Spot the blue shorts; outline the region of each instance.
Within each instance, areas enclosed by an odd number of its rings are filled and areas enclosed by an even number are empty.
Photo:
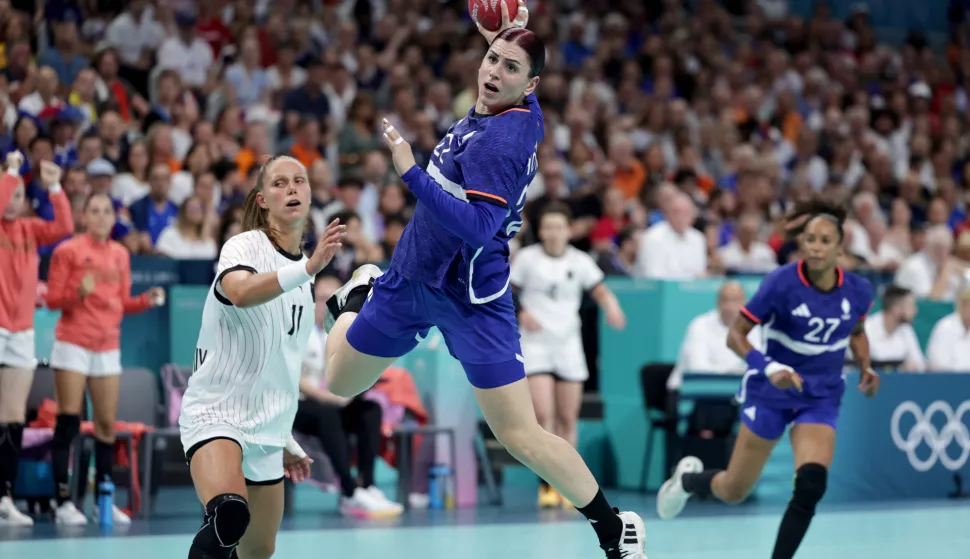
[[[427,336],[431,327],[438,327],[451,354],[461,363],[471,384],[477,388],[487,389],[501,387],[525,378],[524,359],[521,354],[516,316],[510,293],[484,305],[474,305],[461,291],[434,288],[423,283],[410,281],[391,269],[376,279],[367,301],[347,332],[347,341],[359,352],[376,357],[397,358],[409,353]]]
[[[839,402],[831,400],[822,400],[816,403],[807,404],[792,408],[780,408],[763,405],[754,399],[743,404],[741,416],[743,424],[759,437],[768,440],[777,440],[783,435],[788,425],[793,424],[825,424],[836,430],[839,412]]]

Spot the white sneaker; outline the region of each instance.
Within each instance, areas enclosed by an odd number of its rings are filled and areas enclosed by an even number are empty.
[[[623,530],[620,538],[614,547],[603,546],[607,559],[647,559],[645,548],[646,539],[644,523],[640,516],[633,512],[624,511],[617,513],[623,524]]]
[[[131,524],[132,522],[131,518],[115,505],[112,505],[112,519],[114,525],[122,525],[126,526]],[[96,519],[100,518],[100,509],[95,505],[95,514],[94,518]]]
[[[361,488],[357,488],[351,498],[341,497],[339,508],[342,514],[360,519],[370,519],[387,518],[399,515],[401,511],[394,508],[388,504],[377,500],[367,489]]]
[[[355,290],[359,288],[365,288],[369,291],[370,287],[375,279],[381,276],[383,273],[376,265],[370,264],[364,264],[355,270],[350,280],[336,291],[326,303],[326,310],[324,320],[324,329],[329,334],[339,315],[343,312],[350,294]]]
[[[686,473],[699,473],[703,471],[703,463],[696,457],[689,456],[680,460],[672,477],[661,486],[657,498],[657,511],[661,519],[670,519],[680,515],[691,495],[682,486],[682,476]]]
[[[381,504],[389,514],[398,515],[402,513],[404,509],[403,505],[391,500],[376,486],[372,486],[365,489],[373,500],[377,503]]]
[[[85,515],[77,509],[74,503],[70,501],[67,501],[59,507],[54,507],[55,523],[62,526],[82,526],[87,525],[88,521]]]
[[[32,526],[34,523],[32,518],[18,510],[12,499],[9,496],[5,496],[0,499],[0,527],[13,527]]]

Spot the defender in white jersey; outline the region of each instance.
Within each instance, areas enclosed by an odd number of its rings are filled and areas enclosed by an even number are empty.
[[[583,386],[589,375],[581,334],[580,310],[584,294],[588,292],[606,314],[607,323],[619,330],[625,326],[625,317],[614,295],[603,282],[604,275],[590,255],[569,245],[571,211],[563,203],[553,202],[542,209],[537,225],[541,243],[521,249],[511,264],[510,278],[520,323],[522,355],[537,418],[543,428],[561,437],[575,446],[577,442],[577,423],[582,400]],[[542,479],[539,490],[539,505],[543,507],[572,506]]]
[[[306,168],[293,158],[276,156],[261,167],[256,186],[246,199],[242,233],[230,239],[221,251],[216,278],[206,300],[194,362],[179,421],[181,437],[197,493],[205,507],[205,523],[193,540],[188,559],[231,559],[238,544],[241,557],[267,559],[272,555],[283,509],[283,477],[301,481],[309,472],[309,460],[290,435],[298,404],[302,361],[314,323],[313,277],[323,269],[339,247],[345,229],[335,221],[328,226],[310,259],[301,254],[301,245],[310,210],[310,188]]]

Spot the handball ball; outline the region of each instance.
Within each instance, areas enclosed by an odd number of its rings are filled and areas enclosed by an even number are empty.
[[[468,0],[468,10],[473,20],[489,31],[496,31],[500,29],[502,25],[502,17],[501,10],[503,6],[507,10],[510,20],[514,20],[517,15],[518,8],[518,4],[517,0]]]

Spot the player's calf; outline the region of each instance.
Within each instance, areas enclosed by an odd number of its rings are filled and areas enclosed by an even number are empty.
[[[821,464],[813,463],[807,463],[798,468],[796,474],[793,494],[782,520],[771,559],[792,559],[807,531],[818,504],[824,496],[827,486],[827,468]]]
[[[215,497],[208,502],[205,507],[205,523],[195,536],[187,559],[231,559],[236,557],[235,549],[250,523],[250,512],[247,500],[239,494],[223,494]]]

